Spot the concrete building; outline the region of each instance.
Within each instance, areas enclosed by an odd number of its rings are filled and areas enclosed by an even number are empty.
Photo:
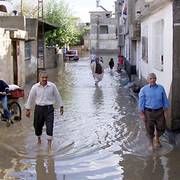
[[[1,63],[0,70],[0,75],[1,79],[3,79],[9,84],[16,84],[20,86],[24,86],[25,82],[25,78],[24,75],[25,71],[24,54],[24,43],[27,36],[26,31],[18,30],[19,29],[13,30],[15,29],[0,28],[0,40],[1,38],[0,45],[0,65]]]
[[[53,29],[58,28],[53,25],[46,22],[43,22],[35,18],[27,18],[24,16],[18,15],[17,11],[13,9],[13,4],[4,0],[0,0],[0,28],[2,28],[0,32],[0,36],[2,37],[2,44],[7,44],[6,50],[2,45],[0,48],[1,53],[2,51],[3,57],[0,61],[2,61],[1,66],[2,71],[0,71],[2,79],[6,79],[8,83],[12,83],[17,84],[23,86],[26,81],[32,80],[32,79],[36,81],[37,77],[37,72],[41,66],[40,62],[44,63],[43,64],[43,68],[50,68],[58,66],[64,67],[63,60],[63,55],[59,53],[60,54],[55,54],[55,47],[50,47],[46,48],[44,41],[44,34],[40,31],[46,32]],[[8,72],[11,74],[7,76],[6,68],[4,68],[8,65],[12,66],[10,70],[8,66]]]
[[[15,27],[10,25],[12,24],[10,23],[14,23],[12,18],[7,18],[10,17],[15,17],[13,14],[13,7],[11,3],[4,1],[0,1],[0,40],[1,38],[0,45],[0,65],[1,63],[0,70],[0,74],[1,78],[5,80],[8,84],[16,84],[20,86],[24,86],[25,82],[25,75],[24,77],[25,72],[25,68],[24,55],[25,57],[24,49],[25,41],[27,38],[27,33],[25,29],[24,23],[24,18],[22,17],[16,17],[16,23],[19,24]]]
[[[180,58],[179,44],[180,40],[180,0],[139,0],[133,1],[135,0],[127,1],[129,0],[123,2],[127,4],[127,16],[131,16],[127,19],[131,19],[131,23],[128,23],[129,39],[131,39],[131,43],[125,40],[124,50],[124,54],[126,58],[131,64],[136,66],[136,71],[139,78],[140,79],[144,80],[148,73],[152,72],[156,73],[157,77],[157,82],[163,85],[169,98],[171,104],[170,117],[167,121],[167,125],[169,129],[176,130],[180,130],[180,113],[179,109],[180,105],[180,95],[178,91],[180,87],[180,64],[179,66]],[[128,55],[127,51],[131,53]],[[129,74],[132,74],[131,70]]]
[[[90,14],[90,50],[93,49],[94,49],[98,52],[111,52],[109,53],[117,52],[118,48],[117,31],[115,20],[115,18],[113,17],[111,17],[112,12],[109,11],[109,12],[102,10],[99,10],[95,11],[91,11]]]
[[[14,56],[18,56],[13,59],[14,63],[18,67],[13,69],[15,75],[14,80],[9,80],[11,83],[12,81],[16,84],[24,84],[26,80],[27,81],[32,80],[36,81],[37,73],[37,39],[38,39],[42,42],[44,37],[42,37],[41,33],[38,26],[44,26],[44,31],[46,32],[55,28],[57,27],[45,22],[38,22],[38,19],[32,18],[27,18],[23,16],[0,16],[0,27],[7,29],[5,30],[10,30],[11,34],[15,32],[19,34],[16,40],[16,44],[12,44],[12,48],[16,49],[18,50],[14,50],[15,53]],[[63,57],[59,54],[57,55],[55,52],[55,47],[53,48],[45,48],[39,47],[39,51],[44,49],[44,58],[45,68],[50,68],[54,67],[59,63],[63,61]],[[12,43],[15,41],[13,39]],[[16,52],[19,50],[21,52]],[[8,55],[7,53],[7,57],[8,59]]]
[[[119,54],[123,55],[124,56],[125,64],[125,68],[128,74],[130,80],[132,80],[132,75],[136,74],[136,59],[134,58],[136,51],[136,40],[137,42],[140,38],[140,34],[139,31],[140,27],[137,21],[135,21],[134,13],[135,9],[134,10],[135,4],[135,0],[117,0],[115,3],[115,12],[117,21],[116,21],[118,25],[117,24],[118,32],[118,38]]]
[[[43,61],[45,68],[51,68],[55,67],[57,63],[56,61],[60,55],[57,55],[55,51],[55,47],[53,47],[45,48],[45,44],[43,43],[44,39],[44,34],[43,36],[41,32],[42,26],[44,26],[44,32],[55,29],[56,27],[46,22],[44,22],[44,23],[35,18],[26,18],[26,29],[28,33],[28,38],[26,42],[25,43],[25,55],[26,79],[27,81],[30,80],[36,79],[37,75],[37,58],[38,50],[41,51],[42,55],[44,52],[44,59]],[[40,47],[38,49],[37,46],[37,40],[39,40]],[[61,56],[60,58],[63,60],[63,59]]]

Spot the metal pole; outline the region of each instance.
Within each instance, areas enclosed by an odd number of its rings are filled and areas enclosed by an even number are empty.
[[[45,45],[44,40],[45,42],[44,33],[44,26],[43,9],[43,0],[38,0],[38,20],[37,27],[38,25],[37,30],[38,28],[37,35],[37,83],[39,80],[39,73],[40,71],[45,69],[45,65],[44,52],[44,47]]]
[[[96,46],[96,50],[100,49],[99,48],[99,15],[97,15],[97,37]]]
[[[21,11],[20,9],[21,13],[21,16],[23,16],[23,0],[21,0]]]
[[[118,46],[119,50],[118,55],[122,54],[121,53],[120,40],[120,19],[119,21],[120,17],[120,14],[118,9],[117,16],[117,27],[118,25],[117,29],[118,41]]]

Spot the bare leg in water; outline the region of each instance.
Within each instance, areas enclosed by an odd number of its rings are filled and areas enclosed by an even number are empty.
[[[48,138],[48,150],[51,150],[52,148],[52,140],[49,140]]]
[[[41,137],[39,135],[38,140],[38,144],[41,144]]]
[[[159,138],[156,128],[155,129],[155,133],[154,142],[154,146],[158,148],[159,147],[161,147],[160,139]]]

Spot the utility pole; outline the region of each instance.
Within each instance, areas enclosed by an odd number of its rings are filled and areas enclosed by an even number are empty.
[[[96,31],[97,34],[96,43],[96,49],[98,52],[99,46],[99,15],[97,15],[97,18],[96,22],[97,28],[96,26],[97,30],[96,28],[97,33]]]
[[[96,25],[97,25],[96,33],[97,33],[96,49],[97,52],[99,48],[99,29],[100,19],[100,15],[97,15]],[[100,7],[102,9],[106,12],[107,12],[106,15],[107,17],[111,16],[111,15],[107,9],[106,9],[101,5],[100,4],[100,0],[96,0],[96,7]]]
[[[21,13],[21,16],[23,16],[23,0],[21,0],[21,11],[20,9]]]
[[[43,8],[43,0],[38,0],[38,18],[37,35],[37,83],[39,80],[39,73],[40,71],[45,69],[45,63],[44,52],[45,54],[44,49],[45,44],[44,29],[44,25]]]
[[[122,55],[122,48],[124,45],[124,36],[122,22],[120,22],[120,20],[122,13],[122,8],[123,0],[116,0],[115,5],[115,16],[117,24],[117,32],[118,48],[118,56],[121,55]]]

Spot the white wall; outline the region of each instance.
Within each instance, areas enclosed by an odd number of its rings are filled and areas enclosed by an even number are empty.
[[[0,28],[0,78],[4,80],[9,84],[11,84],[13,81],[13,66],[11,54],[11,45],[10,32],[5,30],[4,28]]]
[[[148,73],[153,72],[157,75],[157,83],[162,84],[165,88],[167,94],[169,94],[170,90],[170,86],[172,81],[172,73],[173,53],[173,29],[172,4],[170,1],[164,8],[159,10],[159,11],[145,19],[141,24],[141,29],[143,34],[143,28],[148,27],[148,63],[144,62],[142,59],[142,45],[141,43],[140,50],[137,51],[140,52],[141,56],[137,55],[140,60],[138,61],[137,59],[138,65],[138,69],[140,73],[140,77],[142,74],[142,77],[146,78]],[[152,52],[153,48],[152,37],[153,37],[152,32],[152,26],[154,22],[161,20],[162,18],[164,21],[164,35],[163,39],[164,41],[163,46],[164,62],[163,67],[163,71],[154,68],[153,63],[153,56]]]
[[[0,78],[4,80],[9,84],[13,84],[14,82],[14,81],[13,74],[14,76],[13,62],[12,49],[13,51],[12,41],[10,33],[10,31],[3,29],[5,28],[0,28]],[[18,76],[18,85],[23,87],[25,83],[25,79],[24,75],[25,73],[24,54],[24,42],[23,40],[18,40],[19,44],[19,45],[17,48],[17,60],[18,66],[17,64]],[[20,33],[24,33],[24,31],[21,31],[17,30],[16,32],[22,34]]]

